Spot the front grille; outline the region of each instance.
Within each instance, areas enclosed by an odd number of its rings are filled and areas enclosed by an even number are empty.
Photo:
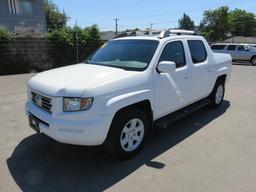
[[[42,95],[32,91],[31,94],[31,98],[34,103],[38,106],[47,111],[51,113],[52,111],[52,99],[48,97]]]

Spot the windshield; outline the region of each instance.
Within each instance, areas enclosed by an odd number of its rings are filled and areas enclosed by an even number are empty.
[[[115,41],[111,41],[101,48],[86,61],[86,63],[98,65],[103,65],[105,66],[121,68],[127,70],[131,70],[142,71],[146,69],[150,62],[158,45],[158,41],[154,40],[113,40]]]

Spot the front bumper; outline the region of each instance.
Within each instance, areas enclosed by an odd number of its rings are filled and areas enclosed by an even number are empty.
[[[39,123],[39,128],[41,132],[58,141],[62,143],[91,146],[94,145],[98,145],[103,144],[107,136],[108,132],[113,116],[114,115],[96,115],[89,119],[81,118],[81,114],[77,117],[75,117],[73,112],[72,115],[73,119],[68,118],[64,119],[61,117],[54,117],[54,114],[49,113],[40,108],[30,101],[28,101],[25,106],[25,110],[28,117],[30,113],[45,123]],[[67,114],[64,115],[67,117]]]

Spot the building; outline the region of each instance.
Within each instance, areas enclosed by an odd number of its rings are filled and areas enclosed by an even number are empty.
[[[10,30],[14,32],[23,28],[29,29],[37,32],[42,33],[46,31],[46,22],[44,8],[44,0],[0,0],[0,26],[3,26],[10,29]]]
[[[112,31],[104,31],[100,33],[101,39],[102,40],[106,42],[116,37],[116,35],[117,37],[116,32]]]
[[[236,36],[229,38],[224,41],[226,43],[241,43],[252,44],[256,44],[256,37],[249,37],[239,36]]]

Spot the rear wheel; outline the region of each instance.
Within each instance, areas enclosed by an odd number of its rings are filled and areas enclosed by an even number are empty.
[[[225,92],[225,84],[224,80],[219,79],[216,83],[212,92],[209,97],[210,101],[211,101],[210,106],[212,108],[216,108],[220,106],[223,100]]]
[[[144,144],[148,134],[150,125],[148,118],[146,114],[140,110],[135,108],[131,108],[133,109],[128,109],[120,112],[114,117],[108,136],[105,143],[105,146],[108,152],[116,158],[125,159],[129,158],[137,154]]]
[[[256,56],[253,56],[250,62],[252,65],[256,66]]]

